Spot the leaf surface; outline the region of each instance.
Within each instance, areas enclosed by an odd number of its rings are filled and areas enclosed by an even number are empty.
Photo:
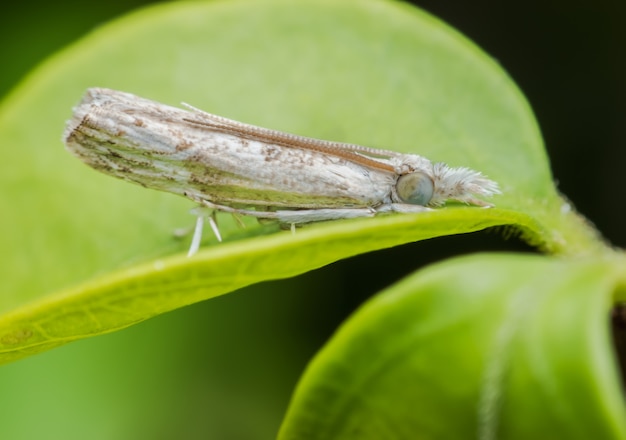
[[[429,267],[404,280],[371,300],[349,319],[310,364],[297,389],[281,431],[280,440],[301,439],[440,439],[478,438],[483,439],[626,439],[623,398],[607,322],[614,296],[624,297],[623,261],[563,261],[545,257],[504,254],[484,254],[450,260]]]
[[[0,115],[0,189],[0,244],[4,257],[1,265],[4,292],[0,299],[0,361],[5,362],[82,337],[116,330],[160,313],[261,281],[291,276],[355,254],[444,235],[470,232],[497,225],[517,225],[529,240],[555,252],[579,254],[597,251],[593,233],[567,208],[554,189],[537,125],[523,96],[499,66],[465,38],[436,19],[407,5],[382,1],[267,1],[170,3],[138,11],[102,27],[41,65],[1,104]],[[200,253],[192,259],[183,258],[189,239],[175,239],[173,230],[192,225],[191,202],[172,195],[144,189],[95,172],[67,153],[59,140],[66,120],[86,88],[94,86],[114,88],[173,105],[182,101],[214,113],[266,127],[309,136],[421,154],[435,161],[478,169],[501,184],[503,194],[495,198],[496,209],[451,206],[424,215],[402,215],[318,224],[301,229],[294,236],[252,223],[242,232],[227,215],[219,220],[226,242],[219,245],[207,238]]]

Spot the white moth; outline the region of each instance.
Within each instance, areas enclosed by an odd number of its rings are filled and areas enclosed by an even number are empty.
[[[453,168],[443,163],[433,163],[424,157],[344,143],[313,139],[254,126],[210,114],[188,106],[190,110],[183,110],[122,92],[100,88],[90,88],[68,122],[63,138],[68,150],[88,165],[104,173],[152,188],[182,195],[206,208],[199,214],[189,255],[198,250],[205,216],[220,241],[214,213],[220,211],[274,220],[292,225],[326,220],[366,217],[389,212],[413,213],[422,212],[450,200],[481,206],[492,206],[476,197],[488,197],[499,193],[498,185],[479,172],[463,167]]]

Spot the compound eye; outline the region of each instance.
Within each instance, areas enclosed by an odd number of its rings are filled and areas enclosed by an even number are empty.
[[[434,190],[434,184],[432,179],[424,173],[419,172],[415,172],[400,176],[396,184],[396,193],[403,202],[408,204],[426,206],[432,198]]]

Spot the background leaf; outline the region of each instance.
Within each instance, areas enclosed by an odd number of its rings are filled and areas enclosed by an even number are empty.
[[[499,254],[466,257],[446,261],[423,270],[374,298],[349,319],[311,363],[296,392],[279,439],[450,439],[469,438],[492,439],[626,439],[626,423],[623,417],[624,405],[606,320],[615,294],[623,290],[623,260],[599,261],[560,261],[543,257]]]
[[[290,391],[305,363],[356,303],[421,264],[472,250],[517,246],[515,239],[504,243],[497,234],[482,233],[438,239],[362,255],[292,279],[259,284],[236,293],[160,316],[125,330],[75,343],[2,367],[0,377],[2,424],[0,437],[15,439],[50,438],[271,438],[277,429]],[[52,293],[60,287],[93,279],[85,287],[115,285],[105,280],[110,268],[131,268],[137,263],[187,247],[170,239],[172,229],[190,224],[186,202],[164,194],[143,205],[150,192],[120,182],[119,191],[108,192],[118,183],[102,175],[91,187],[102,201],[94,216],[81,210],[85,200],[72,200],[89,179],[87,170],[68,185],[59,185],[53,172],[73,173],[81,167],[66,158],[58,139],[60,127],[85,86],[134,84],[134,93],[144,87],[157,100],[171,81],[150,85],[152,72],[176,66],[176,55],[165,53],[171,63],[155,62],[134,51],[142,84],[125,77],[136,67],[130,58],[116,65],[97,62],[99,57],[120,61],[110,54],[141,45],[136,33],[132,41],[105,26],[99,31],[105,52],[86,57],[90,64],[70,63],[68,69],[43,67],[34,72],[3,106],[3,119],[11,103],[21,103],[12,119],[20,119],[19,136],[8,136],[14,127],[3,123],[0,181],[0,236],[3,288],[0,298],[16,311],[31,298],[27,313],[45,294],[47,301],[33,321],[69,306],[80,310],[80,298]],[[512,73],[539,114],[560,186],[618,244],[623,234],[623,213],[614,202],[622,178],[619,169],[624,150],[618,147],[623,127],[619,122],[621,55],[620,36],[624,31],[618,2],[592,8],[546,8],[543,2],[527,2],[512,15],[508,4],[423,1],[418,3],[467,33]],[[37,48],[53,45],[108,19],[103,10],[114,8],[115,0],[80,9],[71,3],[8,3],[0,17],[1,52],[6,63],[0,76],[4,91],[16,69],[38,60]],[[569,229],[555,226],[576,218],[550,200],[536,200],[528,198],[529,211],[537,211],[530,228],[552,238],[552,249],[563,253],[589,253],[590,244],[574,220]],[[203,80],[212,77],[210,70],[188,85],[193,89],[219,94],[219,89]],[[92,82],[84,79],[59,90],[58,76],[77,80],[93,64]],[[181,215],[157,233],[149,232],[161,218]],[[377,42],[359,35],[369,46],[358,53],[372,57],[371,48],[386,49]],[[177,38],[175,29],[167,35],[151,35],[154,44]],[[236,94],[232,106],[250,106],[248,96]],[[397,236],[423,227],[402,222]],[[91,304],[111,293],[106,289],[92,292]],[[307,54],[290,54],[280,73],[291,72],[291,58]],[[75,45],[74,51],[96,51],[88,42]],[[368,66],[352,76],[357,77],[385,66]],[[408,96],[415,91],[405,74],[403,86]],[[133,202],[122,207],[121,199],[134,192]],[[149,275],[149,262],[133,275]],[[53,101],[37,98],[46,87]],[[388,118],[390,109],[378,108],[379,118]],[[133,270],[112,277],[121,283]],[[379,12],[383,28],[391,14]],[[117,224],[107,226],[102,217],[110,216]],[[184,99],[173,91],[171,105]],[[56,327],[77,336],[60,321]],[[100,254],[88,255],[95,241]],[[245,44],[245,31],[233,24]],[[352,114],[366,109],[347,106]],[[242,69],[234,68],[231,77],[240,76]],[[182,274],[177,263],[166,265]],[[67,239],[75,249],[62,249]],[[402,132],[381,135],[402,138]],[[247,14],[245,8],[238,10],[239,19]],[[261,76],[266,66],[254,66]],[[377,132],[373,127],[363,127],[366,133]],[[540,219],[547,206],[554,210]],[[50,61],[65,60],[71,52]],[[86,321],[95,318],[84,309]],[[349,69],[342,61],[334,68]],[[409,141],[418,152],[424,147]],[[283,93],[293,94],[293,88],[285,87]],[[230,67],[228,55],[220,61]],[[130,8],[128,0],[117,8]],[[320,252],[333,247],[320,244]],[[346,141],[358,135],[345,133]],[[420,24],[412,18],[402,23]],[[332,96],[344,97],[341,89]],[[157,251],[139,253],[147,247]],[[200,107],[205,104],[185,98]]]
[[[557,230],[570,241],[555,236],[549,226],[565,224],[546,215],[563,205],[554,190],[537,128],[524,99],[500,68],[468,41],[430,16],[400,4],[372,1],[329,2],[245,2],[179,3],[147,9],[105,26],[41,67],[5,101],[0,114],[0,143],[15,147],[2,150],[2,188],[12,188],[2,200],[4,216],[0,246],[12,257],[3,265],[6,290],[0,308],[9,312],[0,331],[5,361],[74,339],[120,328],[162,312],[262,280],[290,276],[357,253],[440,235],[473,231],[498,224],[520,224],[535,241],[574,252],[587,244],[580,228]],[[390,217],[317,225],[288,238],[283,233],[235,244],[208,247],[193,262],[176,257],[135,267],[136,263],[183,251],[188,243],[174,240],[171,231],[192,222],[186,212],[192,205],[186,200],[136,187],[93,172],[64,151],[57,140],[69,111],[87,86],[113,87],[169,103],[188,101],[209,111],[256,124],[312,136],[418,152],[436,160],[477,168],[501,183],[505,194],[495,200],[500,210],[483,210],[470,208],[444,209],[428,215]],[[126,266],[119,274],[51,295],[53,291]],[[210,264],[220,268],[220,280],[211,271],[197,270]],[[227,232],[234,226],[225,219],[223,226]],[[27,238],[11,231],[29,231]],[[239,257],[248,254],[247,264]]]

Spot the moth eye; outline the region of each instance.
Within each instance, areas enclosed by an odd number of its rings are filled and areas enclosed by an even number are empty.
[[[434,184],[432,179],[424,173],[419,172],[415,172],[400,176],[396,184],[396,192],[399,197],[404,203],[423,206],[427,205],[433,196],[434,188]]]

